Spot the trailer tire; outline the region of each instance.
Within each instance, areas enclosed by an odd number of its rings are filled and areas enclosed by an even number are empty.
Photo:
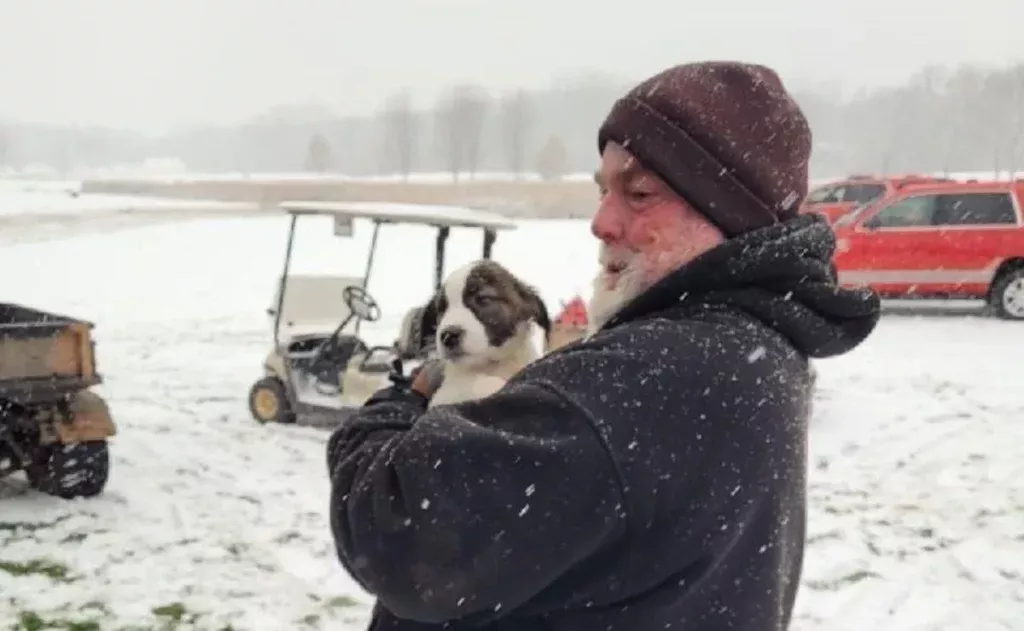
[[[64,499],[72,499],[82,497],[93,497],[102,493],[108,480],[110,467],[108,443],[104,441],[89,441],[85,442],[48,445],[38,449],[32,462],[25,468],[30,485],[38,491]]]

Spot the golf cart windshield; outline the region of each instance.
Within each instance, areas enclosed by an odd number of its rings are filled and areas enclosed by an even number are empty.
[[[274,335],[278,342],[282,309],[286,300],[297,220],[301,216],[332,217],[335,235],[344,237],[353,236],[355,219],[369,220],[374,225],[364,272],[358,284],[361,289],[366,289],[373,266],[381,224],[407,224],[428,226],[436,230],[433,286],[428,289],[432,293],[441,284],[444,274],[446,244],[452,227],[479,229],[483,231],[482,257],[490,259],[498,230],[516,229],[516,223],[507,217],[466,207],[372,202],[285,201],[279,205],[291,218],[283,272],[276,301]],[[360,319],[356,319],[356,330],[358,331]]]

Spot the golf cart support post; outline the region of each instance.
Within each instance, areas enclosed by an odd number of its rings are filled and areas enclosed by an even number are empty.
[[[419,350],[408,343],[409,329],[419,331],[416,321],[422,321],[423,308],[411,310],[403,322],[403,330],[394,346],[369,348],[359,337],[359,324],[364,318],[371,322],[379,318],[379,307],[365,291],[373,266],[381,226],[385,224],[408,224],[429,226],[436,229],[433,293],[441,286],[445,272],[446,245],[452,226],[483,230],[482,258],[491,257],[498,230],[514,229],[518,225],[510,218],[465,207],[371,202],[284,201],[278,206],[291,216],[283,268],[273,311],[274,348],[265,363],[265,377],[256,382],[250,392],[250,410],[257,421],[295,422],[298,416],[306,416],[304,423],[333,426],[387,380],[387,364],[371,363],[366,360],[381,352],[388,352],[402,360],[417,361]],[[367,219],[374,225],[366,265],[361,279],[352,278],[341,293],[349,311],[331,333],[326,330],[302,336],[292,336],[283,345],[281,328],[288,306],[289,277],[298,219],[303,215],[333,217],[336,236],[351,236],[355,219]],[[340,356],[337,374],[331,378],[332,367],[323,361],[328,353]],[[354,319],[354,333],[342,333],[347,323]],[[307,392],[311,386],[315,391],[303,400],[300,383]],[[322,293],[319,285],[312,292],[316,297]],[[309,287],[296,285],[301,293]],[[337,347],[343,344],[347,347],[343,353]],[[320,386],[337,391],[324,392]],[[341,279],[332,277],[335,284]]]

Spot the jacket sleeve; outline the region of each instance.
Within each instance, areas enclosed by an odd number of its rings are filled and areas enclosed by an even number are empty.
[[[357,581],[397,617],[429,623],[498,617],[527,601],[624,529],[622,491],[611,457],[587,417],[547,383],[525,381],[511,384],[484,400],[427,409],[422,399],[410,394],[376,397],[331,436],[327,452],[331,479],[330,520],[340,560]]]

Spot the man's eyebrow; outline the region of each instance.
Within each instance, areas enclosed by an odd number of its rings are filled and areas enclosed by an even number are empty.
[[[648,173],[637,161],[633,160],[628,163],[619,171],[613,175],[613,179],[623,183],[627,183],[647,175]],[[602,187],[606,185],[606,180],[603,174],[600,170],[595,170],[593,174],[593,179],[596,185]]]
[[[621,172],[619,176],[621,180],[624,184],[629,183],[634,183],[646,176],[647,173],[638,163],[634,162],[625,167]]]

